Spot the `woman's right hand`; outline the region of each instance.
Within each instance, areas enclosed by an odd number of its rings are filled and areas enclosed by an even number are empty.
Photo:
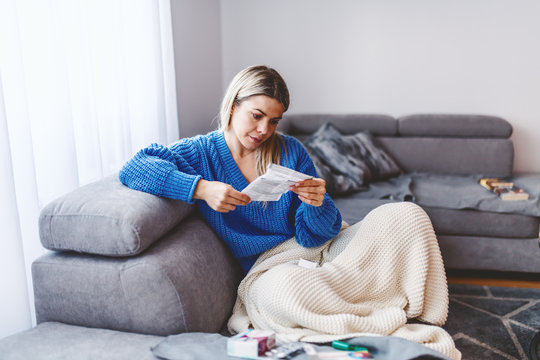
[[[203,200],[214,210],[218,212],[227,213],[234,210],[239,205],[247,205],[250,201],[250,197],[236,190],[230,185],[216,181],[208,181],[201,178],[198,182],[194,192],[193,198]]]

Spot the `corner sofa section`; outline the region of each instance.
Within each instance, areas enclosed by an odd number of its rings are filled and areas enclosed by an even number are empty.
[[[54,201],[42,210],[40,221],[40,236],[44,247],[52,251],[33,263],[36,312],[38,323],[52,322],[162,336],[184,332],[218,332],[225,324],[234,304],[237,286],[242,276],[241,269],[226,247],[203,220],[194,206],[128,189],[113,176],[80,188]],[[288,115],[280,122],[281,130],[302,139],[307,138],[325,122],[332,122],[344,135],[366,130],[371,132],[405,172],[421,172],[461,174],[481,173],[492,176],[507,177],[512,175],[513,150],[510,124],[501,118],[466,115],[418,115],[397,119],[383,115],[311,115]],[[503,270],[539,273],[538,218],[515,214],[492,213],[473,210],[424,207],[434,223],[447,269]],[[361,192],[337,196],[334,200],[349,223],[361,220],[374,207],[393,199],[362,199]],[[507,225],[499,227],[492,225],[500,222]]]
[[[379,145],[399,166],[405,174],[418,174],[415,176],[459,176],[462,183],[464,177],[470,176],[472,183],[466,185],[481,188],[472,177],[490,177],[513,178],[514,147],[511,139],[512,127],[509,122],[499,117],[483,115],[453,114],[418,114],[397,118],[376,114],[297,114],[286,116],[280,123],[280,130],[305,141],[325,123],[329,122],[345,136],[367,130],[374,135]],[[436,206],[420,203],[430,217],[439,241],[446,269],[540,273],[540,254],[539,239],[540,217],[510,212],[485,211],[467,207],[457,208],[447,207],[439,201]],[[334,199],[345,220],[350,223],[358,222],[372,209],[382,204],[399,200],[391,197],[367,198],[364,192],[335,195]],[[540,183],[540,174],[530,174],[529,183]],[[530,193],[539,207],[538,193]],[[440,189],[451,193],[455,190],[447,186]],[[427,204],[435,203],[427,200]]]
[[[37,323],[58,322],[67,324],[162,336],[186,332],[219,332],[227,321],[236,297],[236,288],[242,276],[241,268],[224,244],[204,221],[194,206],[180,201],[162,198],[126,188],[115,175],[82,187],[52,202],[42,210],[40,218],[40,237],[45,248],[52,250],[34,262],[32,268]]]

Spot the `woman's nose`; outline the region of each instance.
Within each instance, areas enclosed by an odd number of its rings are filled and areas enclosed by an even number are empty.
[[[266,134],[268,128],[268,124],[264,123],[262,123],[258,125],[257,131],[262,134]]]

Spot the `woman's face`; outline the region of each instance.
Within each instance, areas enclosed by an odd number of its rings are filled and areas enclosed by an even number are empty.
[[[265,141],[270,138],[275,131],[279,121],[282,117],[284,110],[283,105],[275,99],[265,95],[254,95],[242,101],[239,105],[233,106],[230,129],[235,136],[236,140],[247,150],[254,150]]]

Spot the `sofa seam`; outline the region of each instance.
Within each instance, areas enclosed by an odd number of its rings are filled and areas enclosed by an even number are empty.
[[[37,259],[34,263],[33,261],[33,266],[43,266],[41,265],[50,266],[75,267],[82,268],[87,267],[105,269],[114,269],[114,267],[109,266],[101,264],[94,263],[90,266],[87,264],[67,263],[57,262],[46,260],[41,260]],[[121,268],[116,270],[123,271],[124,269],[128,269],[141,264],[134,264],[136,265],[131,265],[127,267],[121,266]]]
[[[114,269],[114,266],[107,265],[99,263],[92,263],[91,265],[87,264],[73,263],[65,263],[48,260],[49,259],[43,260],[38,259],[32,263],[36,266],[44,265],[51,266],[57,266],[70,267],[74,266],[79,267],[89,267],[94,268],[96,267],[104,269]],[[122,271],[129,270],[135,267],[143,265],[151,265],[148,261],[143,263],[127,264],[122,264],[118,267],[118,271]],[[128,257],[124,258],[119,259],[128,259]]]
[[[173,290],[176,298],[180,306],[181,316],[184,329],[184,333],[187,331],[187,327],[184,309],[180,296],[170,277],[161,267],[157,266],[157,268],[154,264],[146,263],[141,264],[136,264],[127,268],[121,270],[120,278],[120,282],[122,289],[122,293],[127,304],[126,290],[125,290],[123,274],[132,269],[141,266],[152,267],[156,268],[161,275],[165,277],[170,286]],[[132,318],[130,313],[130,322],[132,322]],[[131,325],[133,326],[133,322]]]

